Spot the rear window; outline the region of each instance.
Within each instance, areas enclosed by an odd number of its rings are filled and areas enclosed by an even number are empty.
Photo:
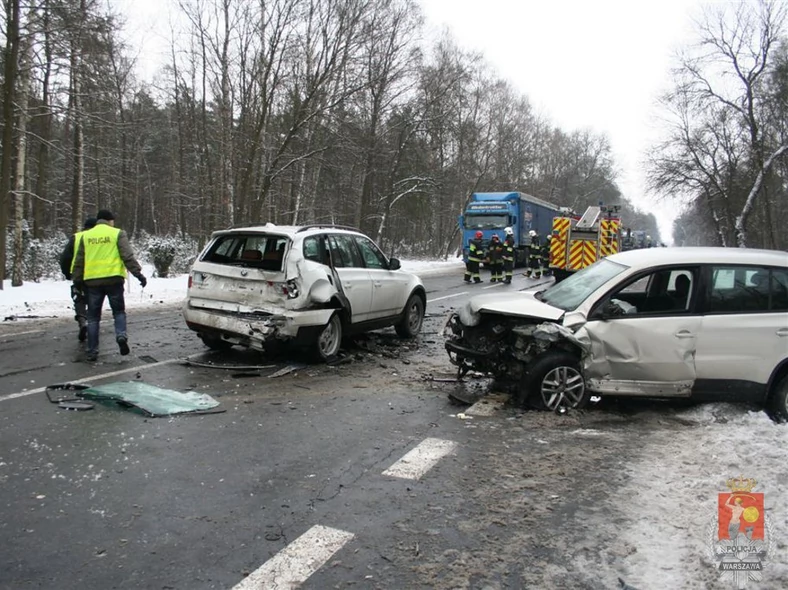
[[[247,234],[231,234],[219,236],[211,245],[201,260],[206,262],[236,266],[244,266],[272,271],[282,271],[284,256],[290,241],[287,237],[267,234],[251,233]]]

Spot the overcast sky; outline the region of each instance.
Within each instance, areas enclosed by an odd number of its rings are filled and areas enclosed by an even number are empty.
[[[654,200],[645,194],[645,181],[642,164],[645,152],[657,136],[655,100],[668,85],[673,53],[678,47],[689,42],[693,30],[692,19],[698,17],[705,2],[694,0],[419,0],[427,20],[428,34],[436,37],[446,28],[461,47],[482,52],[490,66],[530,99],[535,108],[564,130],[590,129],[608,136],[620,171],[619,186],[625,196],[645,210],[654,212],[660,221],[663,238],[669,235],[674,212],[666,205],[654,206]],[[176,3],[166,0],[107,0],[112,7],[129,16],[129,41],[141,47],[140,61],[148,78],[156,64],[167,60],[168,13]],[[519,187],[499,187],[503,190],[523,189]]]
[[[429,24],[435,32],[447,27],[461,47],[481,51],[500,75],[529,98],[536,108],[564,130],[588,129],[608,135],[620,173],[619,187],[627,198],[659,217],[663,238],[669,235],[673,212],[668,205],[653,206],[653,199],[646,195],[642,162],[646,151],[657,136],[655,102],[660,93],[667,88],[675,50],[692,39],[693,19],[699,17],[703,3],[698,0],[445,0],[420,0]]]

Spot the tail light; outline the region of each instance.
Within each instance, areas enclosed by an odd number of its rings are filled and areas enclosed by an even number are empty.
[[[193,275],[191,272],[188,277],[188,285],[187,289],[188,289],[192,288],[193,282]]]
[[[299,291],[297,281],[294,279],[290,279],[282,286],[283,292],[287,297],[289,299],[296,299],[299,295]]]

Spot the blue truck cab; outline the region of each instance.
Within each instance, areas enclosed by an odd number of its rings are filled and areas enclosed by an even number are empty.
[[[560,207],[521,192],[491,192],[489,193],[473,193],[463,214],[459,216],[459,226],[462,233],[462,248],[463,260],[467,262],[469,243],[474,238],[477,231],[482,231],[485,249],[494,234],[498,235],[502,242],[505,238],[504,231],[505,227],[512,227],[516,245],[515,266],[525,265],[526,255],[526,248],[530,240],[529,231],[535,229],[542,239],[551,234],[553,217],[560,214]]]

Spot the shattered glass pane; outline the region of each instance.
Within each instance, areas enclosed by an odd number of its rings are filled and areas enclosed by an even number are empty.
[[[91,387],[81,392],[79,396],[87,399],[99,401],[115,401],[121,404],[138,408],[150,416],[163,416],[211,410],[220,404],[209,395],[190,391],[184,392],[164,389],[141,382],[116,382]]]

